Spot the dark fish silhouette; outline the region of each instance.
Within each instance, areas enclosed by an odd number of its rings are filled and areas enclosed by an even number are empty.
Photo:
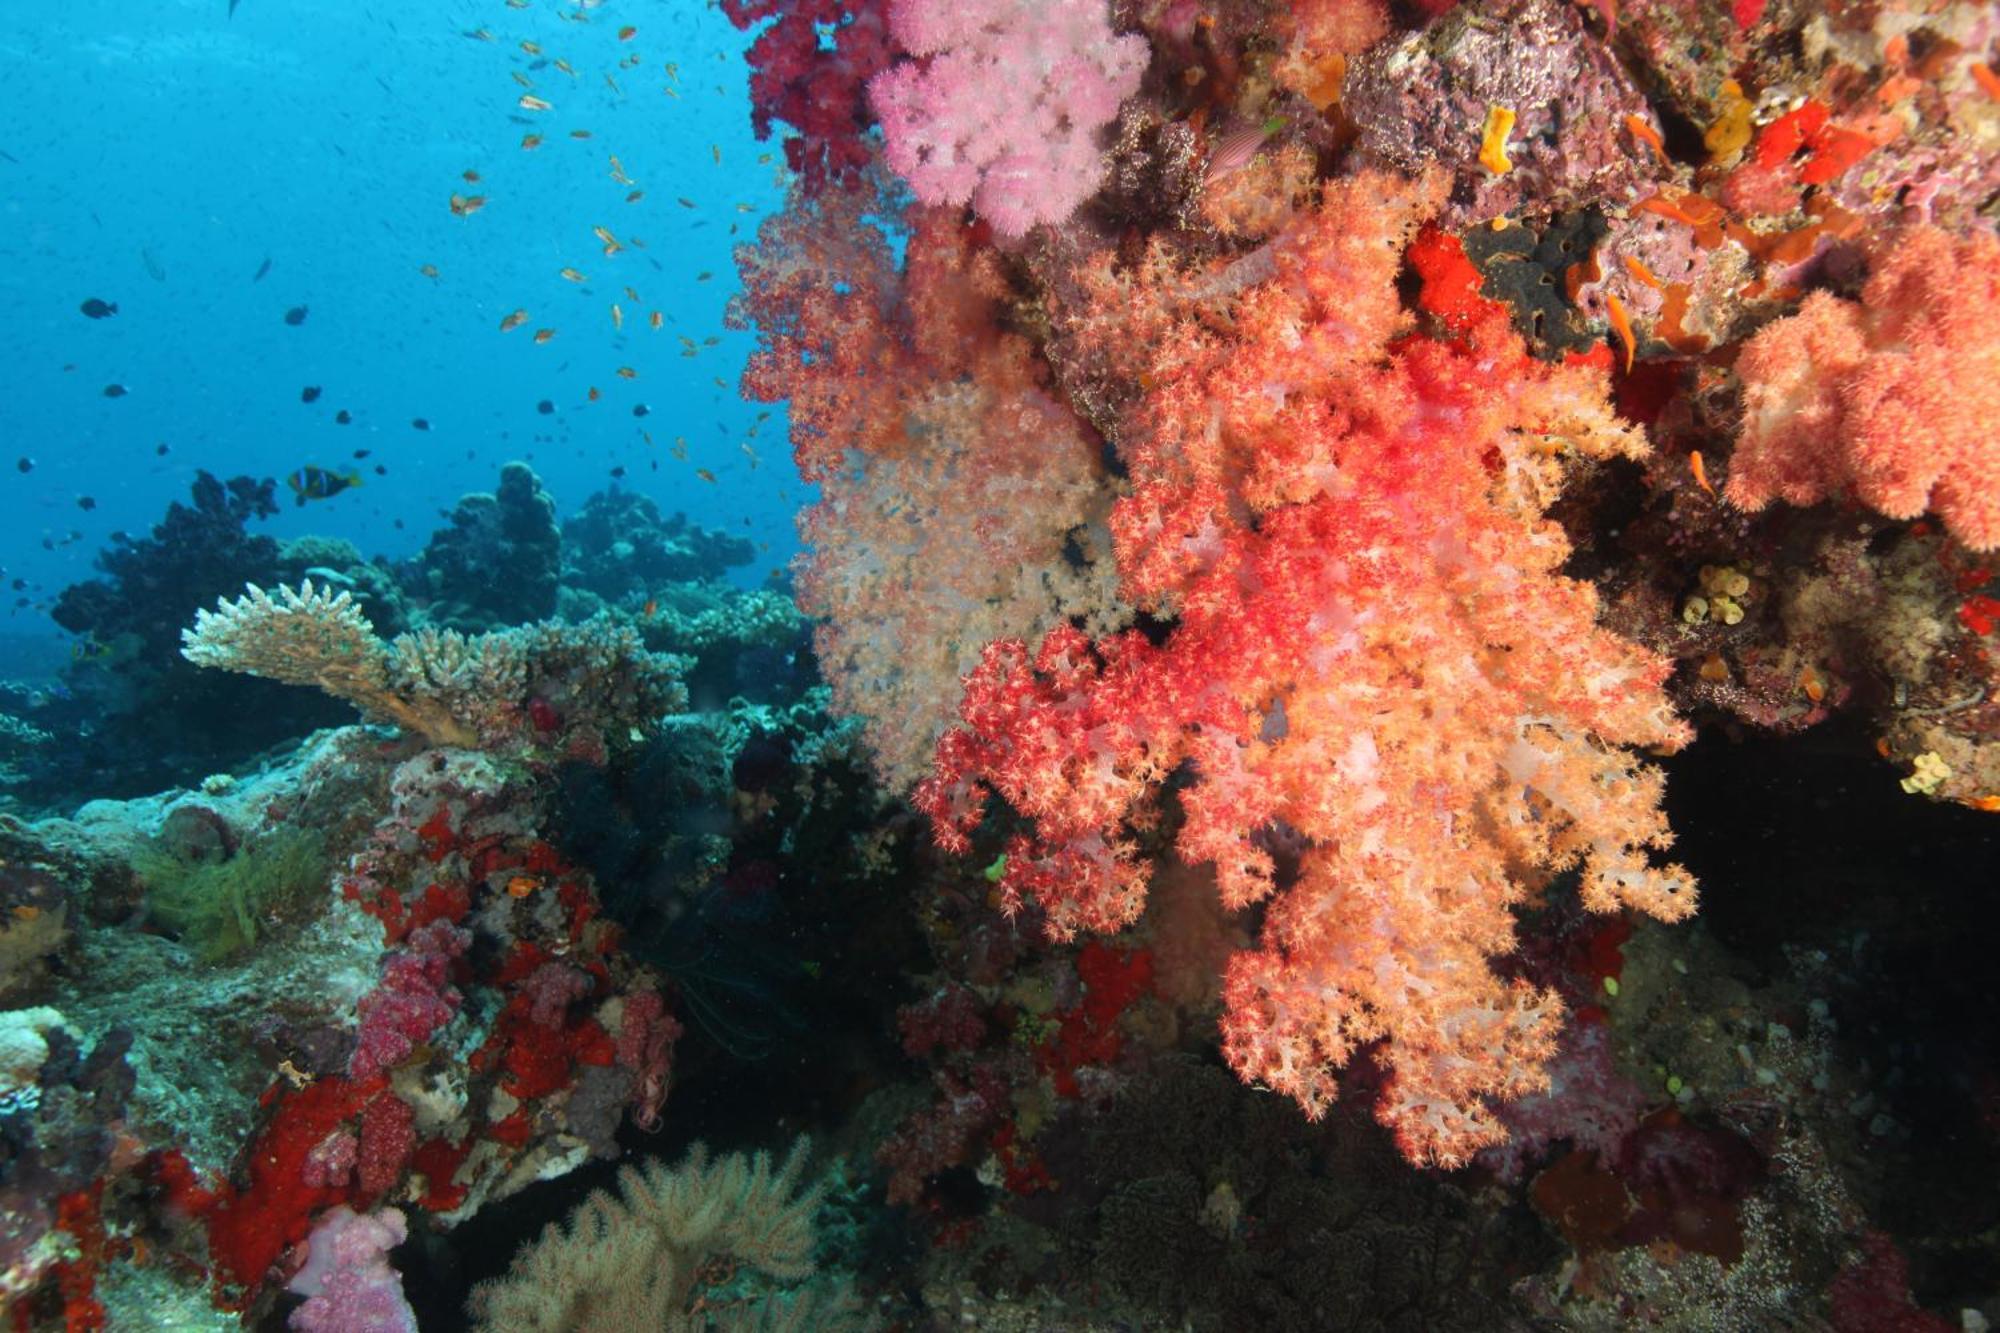
[[[109,303],[94,297],[83,301],[79,307],[82,314],[91,319],[98,320],[117,315],[119,308],[116,303]]]
[[[301,392],[301,402],[308,404],[315,402],[321,395],[322,390],[320,386],[305,386]]]
[[[259,282],[268,274],[271,269],[273,261],[270,256],[266,256],[253,275],[252,284]]]
[[[282,318],[288,326],[298,327],[304,323],[308,315],[309,307],[304,304],[287,310]]]
[[[238,6],[239,0],[228,0],[228,8],[227,15],[232,20]]]
[[[105,386],[102,392],[103,396],[114,399],[126,396],[128,391],[125,385],[114,383]]]
[[[307,465],[295,471],[286,478],[286,484],[294,492],[296,505],[302,506],[309,500],[327,499],[351,487],[361,485],[361,477],[355,472],[338,473],[313,465]]]

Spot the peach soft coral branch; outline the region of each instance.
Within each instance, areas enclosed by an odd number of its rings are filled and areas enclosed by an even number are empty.
[[[1884,246],[1858,303],[1822,292],[1811,295],[1798,312],[1763,329],[1745,347],[1737,364],[1745,389],[1745,417],[1724,494],[1736,505],[1756,511],[1776,499],[1804,506],[1847,493],[1893,519],[1911,519],[1933,510],[1963,546],[1982,551],[2000,547],[2000,397],[2000,330],[1991,313],[2000,299],[2000,241],[1988,233],[1957,240],[1933,227],[1913,227]]]

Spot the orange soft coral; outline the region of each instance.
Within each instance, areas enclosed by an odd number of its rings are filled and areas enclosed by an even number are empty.
[[[1224,1053],[1243,1078],[1284,1092],[1316,1115],[1334,1098],[1336,1070],[1367,1047],[1391,1074],[1377,1109],[1413,1161],[1450,1165],[1503,1136],[1489,1106],[1540,1085],[1560,1011],[1553,996],[1501,980],[1490,961],[1513,948],[1513,907],[1541,874],[1579,866],[1585,905],[1679,918],[1694,907],[1691,880],[1647,854],[1668,844],[1657,775],[1631,752],[1685,740],[1660,691],[1666,665],[1596,626],[1594,591],[1559,572],[1570,547],[1543,512],[1559,484],[1559,453],[1636,453],[1644,442],[1613,419],[1595,373],[1535,364],[1497,312],[1449,344],[1411,335],[1393,291],[1403,245],[1437,200],[1436,188],[1365,176],[1338,183],[1265,252],[1223,273],[1150,292],[1178,313],[1123,440],[1134,487],[1112,519],[1127,593],[1177,617],[1163,644],[1133,632],[1097,640],[1062,626],[1040,644],[996,643],[967,682],[962,727],[946,735],[918,796],[947,846],[965,847],[992,791],[1034,822],[1035,835],[1011,846],[1002,891],[1038,901],[1058,935],[1128,925],[1142,909],[1149,871],[1132,843],[1169,775],[1184,769],[1180,859],[1211,864],[1227,906],[1270,900],[1259,948],[1229,965]],[[1295,878],[1279,879],[1272,840],[1303,848]]]
[[[1796,314],[1766,327],[1747,344],[1737,364],[1744,384],[1745,416],[1725,493],[1731,502],[1754,511],[1777,499],[1802,506],[1847,493],[1891,518],[1910,519],[1932,510],[1959,541],[1973,551],[2000,548],[2000,433],[2000,330],[1993,313],[2000,304],[2000,241],[1986,234],[1959,241],[1932,227],[1905,232],[1880,257],[1858,303],[1816,292]]]

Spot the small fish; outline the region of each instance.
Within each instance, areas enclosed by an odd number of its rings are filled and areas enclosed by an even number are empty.
[[[36,462],[28,456],[22,456],[17,459],[16,465],[17,471],[24,474],[32,472]]]
[[[617,36],[619,41],[630,41],[636,36],[638,29],[634,26],[625,26],[619,30]]]
[[[697,477],[706,483],[715,484],[717,480],[716,476],[712,472],[705,468],[698,467],[695,470]]]
[[[542,48],[535,42],[523,39],[519,44],[522,51],[532,56],[541,56]]]
[[[697,207],[696,203],[685,196],[677,198],[677,202],[683,207],[691,210]]]
[[[553,62],[556,68],[573,78],[577,77],[575,71],[566,60],[558,58]]]
[[[622,330],[623,319],[622,308],[614,302],[610,307],[610,315],[615,329]]]
[[[533,341],[539,345],[548,343],[556,334],[556,330],[552,328],[542,328],[535,331]]]
[[[1614,293],[1606,293],[1609,323],[1622,344],[1624,352],[1624,368],[1629,374],[1634,363],[1636,348],[1636,339],[1622,300]]]
[[[671,450],[672,455],[676,460],[684,461],[688,458],[687,444],[684,436],[677,436]]]
[[[524,135],[520,145],[522,150],[532,150],[537,148],[543,143],[543,136],[535,133],[529,133]]]
[[[261,281],[271,270],[273,261],[270,256],[266,256],[253,275],[252,280],[253,284]]]
[[[385,465],[377,463],[373,470],[376,475],[381,476],[386,476],[388,470]]]
[[[341,409],[336,413],[335,420],[336,424],[347,425],[351,423],[353,418],[350,412],[346,409]]]
[[[93,497],[86,495],[78,497],[76,502],[78,508],[87,512],[97,509],[97,502]]]
[[[524,94],[518,99],[518,104],[522,109],[537,112],[544,112],[552,109],[552,104],[541,98],[528,94]]]
[[[495,41],[493,33],[484,27],[476,29],[463,31],[461,35],[471,39],[490,43]]]
[[[353,451],[352,457],[358,460],[362,460],[368,458],[372,453],[372,449],[366,448],[361,448]]]
[[[592,132],[586,129],[573,129],[570,133],[570,137],[575,140],[589,140],[592,136]]]
[[[635,418],[646,418],[650,413],[650,409],[648,405],[643,403],[638,403],[631,408],[632,414]]]
[[[656,598],[648,598],[642,609],[642,618],[652,619],[658,612],[658,602]]]
[[[155,451],[156,456],[165,457],[170,453],[170,446],[164,442],[157,443]]]
[[[749,461],[750,467],[754,470],[760,466],[761,460],[758,455],[747,442],[740,442],[739,447]]]
[[[633,287],[628,285],[623,288],[625,296],[630,300],[636,303],[640,302],[641,298]]]
[[[635,380],[637,377],[637,370],[628,366],[622,366],[617,369],[616,374],[620,377],[629,380]]]
[[[113,383],[105,386],[102,391],[102,395],[107,398],[115,399],[125,397],[129,392],[126,386],[118,383]]]
[[[338,473],[313,465],[305,465],[287,476],[286,483],[295,496],[295,504],[302,507],[309,500],[327,499],[361,483],[361,476],[353,471]]]
[[[455,193],[450,196],[449,205],[453,216],[467,217],[481,210],[487,202],[486,197],[482,195],[465,196]]]
[[[479,173],[476,170],[468,169],[462,172],[462,177],[466,182],[475,184],[480,182],[481,178]]]
[[[615,479],[623,479],[626,474],[626,469],[621,465],[611,468],[610,475]]]
[[[288,309],[283,316],[283,322],[287,325],[293,327],[301,326],[306,320],[309,312],[309,306],[301,305]]]
[[[696,282],[707,282],[712,280],[713,276],[712,271],[703,270],[696,277]]]
[[[532,89],[533,85],[533,81],[520,71],[511,71],[510,76],[518,85],[524,88]]]
[[[635,203],[641,200],[645,197],[644,191],[640,189],[634,189],[626,195],[625,200],[628,204]]]
[[[587,401],[592,402],[596,402],[600,400],[601,396],[600,390],[595,386],[590,386],[587,391]]]
[[[617,247],[618,243],[614,235],[609,229],[602,226],[594,226],[592,230],[594,235],[607,247]]]
[[[650,313],[650,326],[656,331],[662,329],[663,325],[663,316],[662,312],[656,310]]]
[[[501,319],[498,330],[503,333],[509,332],[525,323],[530,316],[525,309],[516,309]]]
[[[414,429],[419,431],[428,432],[431,428],[429,421],[425,418],[413,418],[411,424]]]
[[[543,399],[538,402],[537,407],[538,413],[544,415],[552,415],[555,410],[555,406],[551,400]]]
[[[564,267],[559,272],[559,276],[570,282],[580,284],[587,281],[587,277],[579,271],[572,267]]]
[[[310,404],[320,399],[322,391],[321,386],[307,386],[301,389],[301,403]]]
[[[435,281],[440,278],[440,271],[434,263],[427,263],[420,266],[420,274]]]
[[[114,303],[109,303],[94,297],[83,301],[79,308],[83,315],[94,320],[99,320],[114,316],[118,313],[119,307]]]
[[[720,145],[711,143],[711,148],[714,164],[718,166],[722,165],[722,157],[719,146]]]

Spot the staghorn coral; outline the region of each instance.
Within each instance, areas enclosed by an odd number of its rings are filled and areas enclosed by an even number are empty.
[[[670,1169],[657,1160],[621,1169],[619,1196],[597,1190],[574,1213],[567,1228],[552,1223],[537,1242],[517,1255],[508,1275],[475,1288],[470,1307],[478,1328],[496,1333],[624,1333],[639,1329],[683,1333],[699,1330],[839,1330],[865,1326],[844,1287],[812,1283],[813,1215],[821,1202],[820,1188],[800,1188],[808,1144],[801,1139],[774,1171],[768,1153],[713,1158],[697,1143],[680,1166]],[[765,1290],[724,1292],[714,1286],[714,1263],[736,1263],[757,1271]]]
[[[399,694],[391,682],[391,653],[347,591],[331,595],[308,580],[297,590],[280,585],[275,598],[252,583],[235,602],[219,599],[217,611],[199,610],[194,626],[183,631],[182,656],[194,663],[293,684],[311,685],[355,705],[367,717],[399,726],[435,743],[469,747],[476,743],[476,732],[452,715],[444,700]]]
[[[281,586],[275,597],[252,584],[241,598],[198,614],[195,625],[184,632],[183,655],[193,662],[294,684],[310,684],[353,704],[372,720],[393,723],[433,744],[465,748],[497,748],[537,743],[565,752],[599,752],[616,725],[640,726],[685,703],[678,679],[684,660],[646,652],[636,632],[602,617],[577,627],[547,623],[475,636],[426,628],[384,644],[347,591],[332,595],[308,581],[298,590]]]

